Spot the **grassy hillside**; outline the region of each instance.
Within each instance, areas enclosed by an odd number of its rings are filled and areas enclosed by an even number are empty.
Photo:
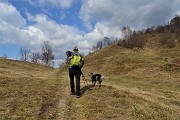
[[[120,46],[114,44],[106,48],[92,54],[86,57],[86,63],[83,70],[86,74],[89,72],[101,73],[107,78],[104,82],[104,86],[101,90],[97,90],[101,93],[94,93],[96,97],[101,96],[102,97],[94,98],[96,102],[99,100],[101,100],[97,103],[102,104],[96,109],[100,109],[99,114],[103,114],[105,118],[105,116],[111,116],[111,118],[118,119],[118,117],[126,117],[129,119],[158,119],[162,120],[175,119],[180,119],[180,113],[178,112],[180,109],[180,46],[178,42],[176,43],[176,47],[172,48],[168,48],[159,44],[159,34],[154,34],[147,37],[147,42],[146,46],[142,49],[127,49]],[[109,111],[110,108],[113,111]],[[103,104],[100,103],[103,101]],[[95,106],[98,104],[94,104]]]
[[[146,46],[142,49],[134,48],[132,49],[124,48],[120,46],[114,44],[106,48],[91,54],[86,57],[86,62],[85,67],[91,71],[91,70],[116,75],[124,74],[131,71],[136,69],[137,68],[141,67],[148,68],[146,67],[153,68],[157,67],[162,68],[165,64],[169,64],[173,65],[177,67],[179,66],[180,56],[180,46],[178,42],[176,43],[176,47],[172,48],[168,48],[161,45],[160,44],[158,39],[158,35],[154,35],[148,36],[147,34],[147,41]]]
[[[59,98],[58,93],[58,89],[57,85],[56,76],[52,76],[54,75],[54,69],[41,65],[36,64],[32,64],[27,62],[18,61],[5,59],[0,59],[0,113],[0,119],[2,120],[13,119],[38,119],[53,118],[55,114],[56,106],[57,103]]]

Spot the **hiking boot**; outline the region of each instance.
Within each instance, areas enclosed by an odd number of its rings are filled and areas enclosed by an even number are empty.
[[[79,94],[78,96],[77,94],[76,98],[80,98]]]
[[[77,96],[75,97],[80,98],[82,94],[80,93],[75,95]]]
[[[71,95],[76,95],[76,93],[71,93]]]

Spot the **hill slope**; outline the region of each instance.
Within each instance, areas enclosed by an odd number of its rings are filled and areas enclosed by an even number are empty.
[[[180,119],[180,115],[178,112],[180,109],[180,47],[178,42],[175,48],[167,48],[158,44],[157,35],[154,35],[147,38],[151,40],[155,37],[157,41],[149,41],[146,46],[142,49],[126,49],[114,44],[108,47],[97,52],[93,53],[85,58],[85,65],[83,69],[86,75],[89,72],[100,73],[107,77],[103,84],[106,85],[98,91],[101,93],[95,93],[96,98],[93,99],[103,101],[102,107],[106,107],[104,109],[98,108],[96,109],[100,109],[100,114],[106,113],[104,117],[109,115],[113,118],[108,112],[114,115],[114,120],[119,118],[118,117],[126,117],[129,119]],[[111,108],[113,112],[107,111]],[[123,115],[118,116],[118,113],[123,114]],[[96,97],[100,95],[102,97]],[[117,114],[115,111],[113,110],[117,110]],[[89,99],[94,97],[91,96]],[[128,117],[128,113],[130,117]]]
[[[124,48],[120,46],[114,44],[108,47],[94,53],[93,53],[86,57],[85,62],[86,62],[85,67],[90,71],[96,71],[104,73],[116,75],[116,74],[121,75],[119,74],[124,74],[131,71],[141,67],[147,68],[159,67],[159,68],[164,66],[166,64],[170,64],[175,66],[179,68],[180,54],[180,46],[178,42],[177,45],[175,48],[166,48],[159,45],[153,45],[149,46],[149,45],[147,42],[148,46],[145,46],[143,49],[139,48],[130,49]],[[152,39],[154,38],[150,38],[148,39]]]
[[[54,69],[47,67],[42,65],[19,61],[4,59],[0,59],[0,97],[1,95],[0,104],[0,118],[1,120],[8,119],[34,119],[53,118],[55,114],[56,105],[59,98],[58,95],[58,90],[59,92],[57,85],[56,77],[52,76],[54,75]]]

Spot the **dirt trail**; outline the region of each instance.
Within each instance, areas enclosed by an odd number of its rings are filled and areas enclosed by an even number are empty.
[[[57,78],[58,84],[59,82],[60,92],[60,97],[57,108],[57,120],[67,120],[68,114],[69,108],[70,110],[69,105],[70,100],[69,102],[70,97],[69,92],[69,86],[68,82],[69,84],[68,78],[65,72],[59,71],[58,70]]]
[[[68,97],[66,91],[63,91],[61,95],[62,95],[62,97],[59,101],[58,107],[57,118],[59,120],[67,120],[67,116],[69,115],[67,115],[70,108],[69,107],[69,99],[68,101],[69,97],[68,99],[69,95]]]

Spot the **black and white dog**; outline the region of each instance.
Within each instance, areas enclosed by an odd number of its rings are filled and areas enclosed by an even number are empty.
[[[95,74],[91,72],[92,73],[87,74],[91,77],[92,83],[95,87],[96,82],[98,82],[99,88],[101,87],[101,83],[104,78],[105,77],[100,74]]]

